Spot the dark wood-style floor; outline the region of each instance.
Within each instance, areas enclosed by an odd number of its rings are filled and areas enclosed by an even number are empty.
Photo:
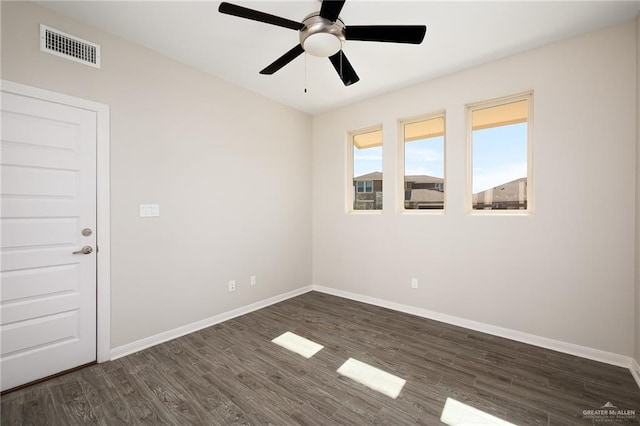
[[[68,425],[92,423],[104,425],[136,424],[161,425],[224,425],[228,424],[323,425],[337,424],[438,425],[446,398],[450,397],[517,425],[593,425],[593,420],[582,418],[583,410],[596,409],[610,402],[619,408],[636,410],[640,416],[640,392],[628,370],[551,351],[441,323],[316,292],[312,292],[117,360],[97,365],[3,396],[1,403],[1,425]],[[350,356],[406,379],[407,383],[395,400],[339,375],[336,371]],[[324,345],[323,349],[308,360],[270,342],[285,331],[290,331]]]

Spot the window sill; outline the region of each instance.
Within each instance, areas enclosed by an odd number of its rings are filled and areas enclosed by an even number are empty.
[[[416,216],[426,215],[433,216],[441,216],[445,215],[446,211],[447,210],[441,209],[417,209],[413,210],[401,210],[399,215]]]
[[[467,212],[467,215],[472,216],[508,216],[523,217],[532,216],[533,212],[529,210],[472,210]]]

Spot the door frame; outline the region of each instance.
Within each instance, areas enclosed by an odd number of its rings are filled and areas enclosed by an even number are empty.
[[[110,109],[108,105],[14,82],[2,79],[0,83],[0,91],[88,110],[96,113],[97,120],[96,137],[96,189],[97,201],[96,236],[97,240],[96,261],[97,272],[96,277],[96,294],[97,298],[96,305],[96,359],[98,363],[110,360],[110,224]]]

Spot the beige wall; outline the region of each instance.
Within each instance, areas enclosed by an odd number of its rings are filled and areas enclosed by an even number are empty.
[[[2,78],[108,104],[111,110],[112,348],[310,284],[311,259],[310,194],[310,117],[154,53],[30,3],[2,2]],[[102,70],[97,70],[38,51],[39,22],[102,45]],[[138,217],[139,203],[160,203],[161,217],[146,220]],[[237,292],[227,292],[227,280],[237,279]],[[258,286],[249,288],[249,276],[257,274]]]
[[[532,334],[627,356],[633,355],[634,317],[634,211],[635,196],[636,94],[636,44],[635,21],[541,48],[319,115],[313,118],[313,283]],[[534,169],[535,213],[527,217],[482,217],[465,215],[466,144],[465,137],[465,104],[518,93],[534,89]],[[447,112],[446,168],[447,208],[446,215],[401,215],[395,211],[399,189],[397,185],[397,119],[443,110]],[[384,128],[385,211],[380,215],[345,214],[347,131],[381,123]],[[419,289],[410,289],[410,277],[419,278]]]
[[[635,342],[635,360],[640,364],[640,13],[636,19],[636,72],[637,76],[636,85],[636,99],[637,103],[636,108],[636,137],[637,141],[636,148],[636,201],[635,246],[635,274],[636,296],[635,314],[636,316]]]
[[[634,253],[640,253],[640,208],[633,207],[640,199],[640,131],[634,123],[640,123],[639,67],[635,72],[640,20],[539,49],[379,97],[315,117],[310,117],[28,2],[2,2],[2,78],[105,103],[111,106],[112,270],[112,347],[118,346],[312,283],[349,291],[625,355],[634,354],[634,306],[640,317],[640,299],[634,304]],[[464,104],[534,89],[535,214],[529,217],[475,217],[464,214],[465,160]],[[447,211],[445,215],[399,215],[395,210],[397,119],[447,109]],[[345,215],[346,167],[346,131],[383,123],[385,142],[385,211],[380,215]],[[38,23],[42,23],[102,44],[102,70],[95,70],[38,51]],[[136,217],[139,203],[160,203],[161,217],[153,220]],[[640,298],[640,264],[635,260],[635,283]],[[227,280],[238,280],[238,291],[227,293]],[[410,277],[420,278],[420,289],[410,290]],[[247,280],[255,273],[260,284],[250,289]],[[313,192],[313,241],[311,233],[311,197]],[[640,322],[636,342],[640,355]]]

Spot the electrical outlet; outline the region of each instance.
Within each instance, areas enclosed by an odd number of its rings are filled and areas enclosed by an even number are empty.
[[[416,289],[418,288],[418,279],[416,278],[411,278],[411,288]]]
[[[251,276],[250,280],[250,284],[251,286],[255,286],[257,284],[256,277],[254,274],[253,276]]]
[[[228,286],[229,292],[232,292],[236,290],[236,284],[235,280],[231,280],[230,282],[229,280]]]

